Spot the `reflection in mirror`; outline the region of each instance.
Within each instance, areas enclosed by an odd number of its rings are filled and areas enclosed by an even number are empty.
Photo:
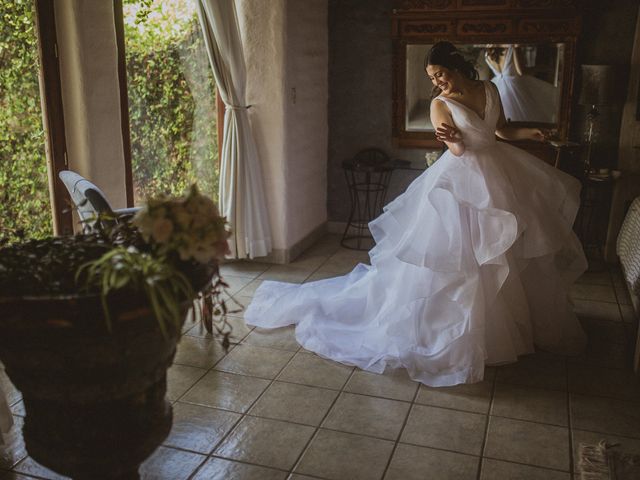
[[[508,121],[557,125],[560,111],[560,97],[565,45],[559,44],[481,44],[457,45],[460,52],[475,65],[481,80],[491,80],[498,88],[506,117]],[[429,110],[433,86],[424,72],[424,59],[432,44],[408,44],[406,48],[406,85],[405,126],[407,131],[420,132],[434,130],[429,117]]]

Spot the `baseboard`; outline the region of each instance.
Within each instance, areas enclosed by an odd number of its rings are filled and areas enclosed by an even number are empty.
[[[346,228],[348,222],[328,221],[327,224],[327,231],[328,233],[337,234],[343,234]]]
[[[287,264],[293,261],[325,235],[328,231],[328,222],[326,222],[321,224],[300,240],[287,249],[274,249],[266,256],[253,259],[256,261],[267,263],[280,264]]]

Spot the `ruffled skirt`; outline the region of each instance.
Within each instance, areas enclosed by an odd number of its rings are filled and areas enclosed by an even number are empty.
[[[371,265],[360,264],[347,275],[301,285],[268,281],[262,282],[245,314],[246,323],[269,329],[294,324],[297,341],[307,349],[327,358],[380,374],[387,366],[406,368],[411,378],[428,385],[439,386],[482,381],[485,365],[515,362],[520,355],[534,352],[534,345],[546,350],[572,354],[583,350],[586,340],[568,297],[570,285],[586,270],[586,260],[572,226],[579,204],[579,181],[510,145],[500,143],[456,157],[448,152],[408,187],[407,191],[386,206],[383,213],[369,225],[377,245],[369,252]]]

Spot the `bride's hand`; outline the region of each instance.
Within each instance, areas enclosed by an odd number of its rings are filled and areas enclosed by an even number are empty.
[[[462,142],[462,137],[459,131],[456,127],[449,125],[443,122],[436,130],[436,139],[442,142],[454,143],[458,143]]]
[[[543,142],[547,140],[548,138],[548,134],[546,134],[540,129],[536,128],[532,128],[531,130],[530,128],[530,139],[536,141]]]

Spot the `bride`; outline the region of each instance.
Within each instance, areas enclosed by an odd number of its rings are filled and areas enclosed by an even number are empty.
[[[431,103],[431,116],[438,138],[450,148],[436,163],[416,179],[405,192],[386,206],[383,213],[368,225],[377,244],[369,253],[371,266],[360,264],[347,275],[301,285],[266,281],[258,289],[245,314],[246,323],[268,329],[296,324],[296,340],[305,348],[327,358],[380,374],[388,367],[405,367],[411,378],[433,387],[482,381],[485,365],[515,362],[520,355],[534,352],[535,347],[559,353],[579,353],[585,344],[585,336],[572,309],[568,296],[569,287],[587,267],[583,251],[571,227],[579,204],[579,181],[506,142],[496,142],[496,135],[505,140],[545,139],[539,129],[516,128],[506,123],[497,90],[491,82],[477,81],[477,73],[449,42],[439,42],[426,55],[426,72],[439,94]]]

